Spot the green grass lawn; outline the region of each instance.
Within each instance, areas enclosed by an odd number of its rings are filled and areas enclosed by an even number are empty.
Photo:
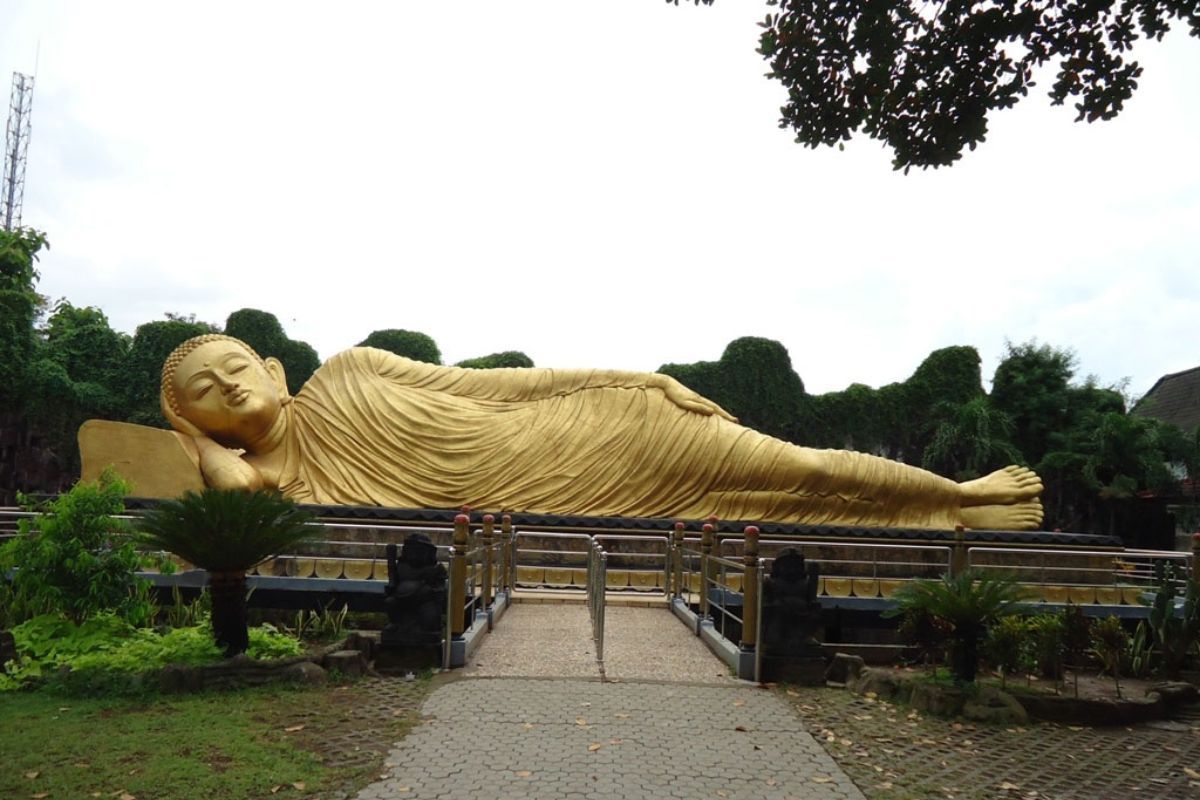
[[[323,709],[336,710],[347,699],[346,686],[305,690],[277,687],[185,696],[161,696],[140,700],[69,699],[45,693],[8,692],[0,695],[0,798],[86,798],[90,797],[186,800],[261,798],[303,796],[354,778],[363,771],[333,764],[325,767],[311,743],[317,725],[295,725],[295,710],[302,707],[310,715]]]

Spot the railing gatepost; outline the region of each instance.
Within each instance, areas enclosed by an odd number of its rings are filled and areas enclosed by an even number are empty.
[[[683,592],[683,556],[684,530],[685,526],[683,522],[676,522],[674,526],[672,543],[672,563],[670,568],[671,584],[671,597],[681,597]]]
[[[469,519],[466,513],[455,516],[453,536],[453,554],[451,558],[450,585],[451,633],[460,638],[466,628],[466,576],[467,570],[466,557],[469,535],[468,531]]]
[[[513,532],[511,515],[505,513],[501,518],[502,551],[505,559],[505,566],[503,579],[510,601],[515,588],[515,572],[516,568],[515,561],[515,537]]]
[[[702,527],[701,543],[700,586],[700,619],[706,619],[710,617],[709,585],[711,580],[710,559],[714,538],[714,525],[706,522]]]
[[[754,526],[747,526],[744,531],[743,560],[744,565],[743,586],[743,618],[741,647],[745,652],[757,647],[759,576],[760,570],[758,553],[759,549],[759,529]]]
[[[483,609],[487,610],[491,609],[494,597],[493,592],[493,583],[494,557],[492,549],[494,538],[494,515],[487,514],[483,516],[482,529],[482,544],[484,551],[482,589]]]
[[[952,548],[949,570],[952,577],[960,574],[967,569],[967,550],[965,540],[965,527],[961,524],[955,526],[954,535],[954,542]]]

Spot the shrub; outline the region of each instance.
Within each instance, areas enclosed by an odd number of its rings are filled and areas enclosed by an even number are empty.
[[[1149,623],[1154,635],[1154,642],[1161,655],[1161,667],[1169,679],[1177,680],[1188,657],[1196,646],[1200,633],[1200,589],[1195,582],[1177,574],[1175,565],[1160,565],[1156,570],[1157,586],[1150,613]],[[1183,593],[1181,604],[1175,602],[1181,588]]]
[[[898,607],[887,615],[924,612],[947,624],[950,630],[950,665],[956,681],[966,683],[974,681],[979,659],[979,643],[990,625],[1000,618],[1015,611],[1023,592],[1012,578],[992,572],[976,570],[965,570],[957,575],[943,575],[941,579],[916,581],[902,587],[894,596]]]
[[[1101,662],[1105,671],[1112,675],[1116,688],[1117,696],[1122,697],[1119,679],[1122,661],[1129,647],[1129,636],[1120,619],[1114,616],[1110,616],[1093,625],[1093,651]]]
[[[1054,680],[1056,688],[1063,675],[1063,657],[1065,634],[1065,622],[1062,614],[1039,614],[1028,619],[1028,631],[1034,659],[1042,677]]]
[[[1029,624],[1025,618],[1015,615],[1006,615],[990,627],[984,642],[984,652],[986,660],[1000,671],[1002,685],[1006,685],[1007,676],[1029,668],[1031,660],[1029,651]]]
[[[200,493],[188,492],[181,499],[161,502],[142,517],[139,526],[139,538],[146,546],[167,550],[208,571],[213,635],[228,657],[247,650],[248,644],[245,572],[267,558],[313,535],[317,530],[307,524],[313,516],[297,509],[292,502],[275,493],[209,489]]]
[[[116,695],[145,692],[154,686],[143,677],[170,664],[198,665],[218,662],[222,657],[207,619],[196,625],[159,632],[133,626],[113,614],[99,614],[78,625],[59,615],[41,615],[18,626],[13,630],[20,661],[9,666],[6,674],[0,674],[0,691],[40,684],[70,695]],[[273,626],[265,625],[250,630],[247,656],[258,659],[275,659],[298,655],[302,649],[300,641],[279,633]]]
[[[41,506],[27,506],[42,511],[36,518],[20,520],[18,536],[0,549],[0,569],[15,569],[11,591],[26,610],[59,612],[77,623],[101,612],[111,611],[136,622],[147,620],[151,612],[143,582],[135,574],[142,562],[130,538],[126,538],[127,526],[116,516],[123,512],[127,485],[107,470],[96,483],[80,482],[68,492]]]

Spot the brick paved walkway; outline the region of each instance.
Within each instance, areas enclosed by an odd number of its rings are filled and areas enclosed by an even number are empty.
[[[862,800],[863,795],[803,727],[797,715],[776,694],[756,688],[511,678],[459,681],[439,688],[422,707],[430,721],[414,730],[388,757],[389,777],[362,790],[359,800],[455,798],[581,800],[729,798],[733,800],[784,800],[788,798]]]
[[[492,634],[486,637],[462,674],[473,677],[551,677],[600,678],[601,674],[591,636],[591,625],[586,607],[580,604],[535,605],[518,603],[503,615]],[[606,611],[604,674],[609,680],[643,680],[700,683],[736,683],[728,669],[686,626],[667,609],[611,606]]]
[[[805,731],[798,715],[776,694],[732,679],[727,668],[666,608],[608,608],[604,683],[600,679],[586,608],[580,605],[516,605],[506,613],[461,674],[467,678],[438,688],[421,709],[428,718],[388,755],[387,777],[360,792],[360,800],[455,798],[598,800],[680,798],[862,800],[862,794],[819,744]]]

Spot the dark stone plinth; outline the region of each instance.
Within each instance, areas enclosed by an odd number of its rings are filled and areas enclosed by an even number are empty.
[[[821,607],[817,597],[819,578],[817,564],[807,564],[800,550],[789,548],[782,551],[772,564],[771,573],[763,582],[762,612],[763,616],[762,638],[763,656],[762,665],[764,680],[792,682],[807,685],[824,685],[827,660],[814,634],[821,625]]]
[[[827,662],[818,647],[817,655],[777,657],[764,655],[762,662],[762,681],[767,682],[780,682],[806,686],[825,686],[826,679]]]
[[[385,589],[385,605],[389,620],[380,636],[381,652],[378,658],[388,659],[383,655],[387,650],[411,648],[437,648],[441,644],[444,631],[447,574],[445,568],[437,562],[437,548],[424,534],[414,533],[406,538],[398,556],[396,545],[388,544],[387,557],[389,581]]]

